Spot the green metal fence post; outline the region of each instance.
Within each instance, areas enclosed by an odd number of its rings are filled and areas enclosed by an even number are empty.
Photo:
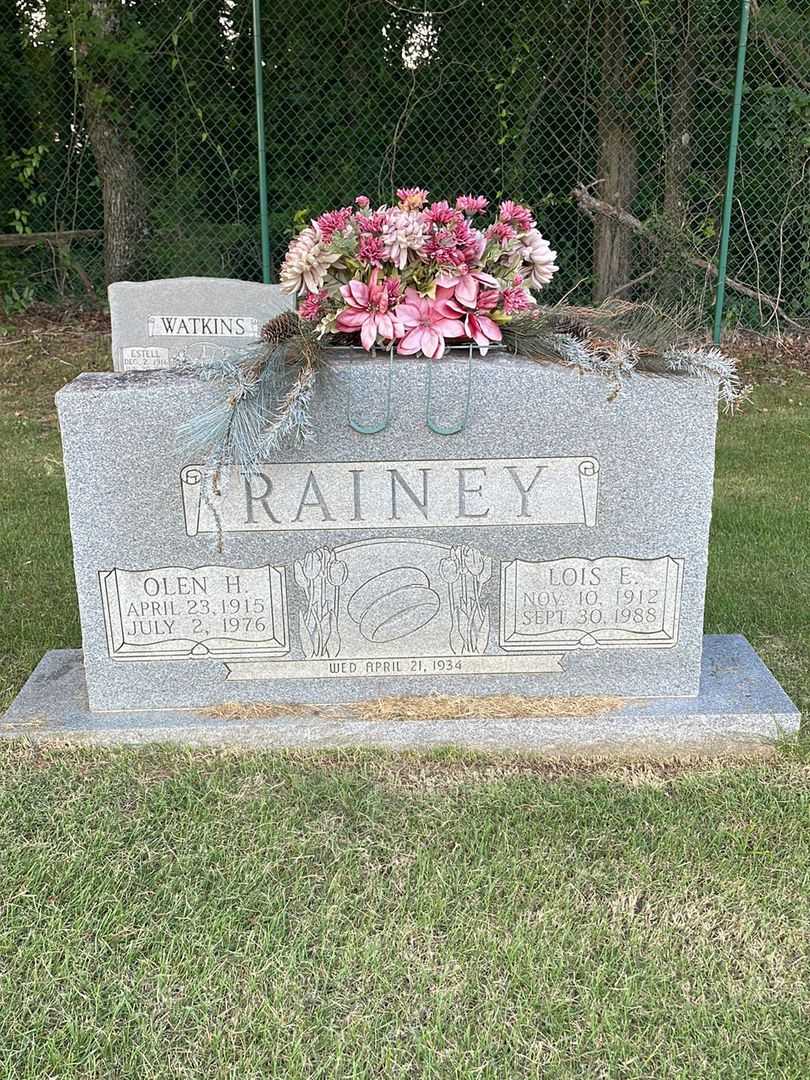
[[[262,251],[262,274],[264,283],[270,283],[270,255],[265,128],[264,118],[262,46],[261,37],[261,7],[260,0],[252,0],[253,20],[256,115],[257,133],[261,247]]]
[[[740,20],[734,93],[729,136],[725,194],[724,198],[718,267],[718,274],[714,318],[714,342],[719,344],[721,336],[725,291],[725,284],[737,153],[746,52],[751,0],[741,0]]]

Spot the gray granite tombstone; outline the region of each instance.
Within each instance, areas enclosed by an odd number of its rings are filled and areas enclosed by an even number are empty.
[[[142,370],[177,366],[178,356],[184,359],[201,359],[234,346],[246,345],[258,340],[261,324],[275,315],[294,308],[293,298],[281,291],[280,286],[230,279],[199,277],[184,277],[140,282],[118,282],[110,285],[108,291],[111,319],[113,366],[115,371]]]
[[[223,476],[218,486],[202,458],[185,452],[176,437],[180,422],[210,405],[217,390],[182,370],[81,375],[58,394],[83,641],[83,675],[72,674],[79,659],[50,661],[21,696],[21,717],[57,667],[78,724],[111,712],[115,730],[158,730],[163,720],[143,721],[155,709],[173,730],[210,731],[210,710],[224,704],[341,703],[395,695],[510,694],[567,699],[588,695],[618,700],[587,735],[582,717],[556,728],[549,744],[549,726],[438,728],[370,734],[371,741],[446,741],[556,748],[564,728],[572,745],[591,745],[597,731],[624,732],[626,742],[674,731],[742,732],[761,736],[797,726],[796,710],[743,639],[716,639],[704,656],[703,617],[712,493],[716,407],[714,385],[688,377],[635,376],[613,401],[600,378],[501,354],[473,360],[470,418],[457,434],[439,435],[426,424],[427,382],[433,380],[432,427],[453,427],[462,407],[466,361],[449,357],[432,365],[414,358],[394,362],[391,422],[377,434],[360,434],[346,419],[360,401],[367,421],[383,398],[387,362],[343,353],[334,360],[335,376],[316,399],[313,441],[275,457],[254,477]],[[259,742],[341,741],[348,730],[333,726],[325,736],[314,719],[310,727],[259,732]],[[91,709],[75,703],[79,683]]]

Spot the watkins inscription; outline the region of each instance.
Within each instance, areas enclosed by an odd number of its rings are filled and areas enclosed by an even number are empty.
[[[642,646],[673,647],[678,639],[684,560],[666,556],[656,559],[609,557],[595,559],[567,558],[536,562],[515,560],[502,566],[500,646],[511,653],[596,647]]]
[[[593,457],[563,457],[559,458],[497,458],[300,463],[274,463],[252,478],[233,478],[222,484],[220,493],[205,490],[206,474],[202,465],[189,465],[181,472],[181,486],[187,535],[217,531],[218,522],[224,532],[267,532],[333,529],[404,529],[418,527],[597,524],[599,464]]]
[[[257,338],[259,333],[259,321],[255,318],[243,316],[185,315],[149,315],[147,322],[148,337],[194,337]]]
[[[98,571],[109,653],[114,660],[226,659],[234,657],[261,657],[287,653],[289,648],[284,570],[270,565],[248,569],[229,566],[169,567],[135,571],[118,569]]]

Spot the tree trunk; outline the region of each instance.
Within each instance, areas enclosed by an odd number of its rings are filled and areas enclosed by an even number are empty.
[[[104,267],[106,284],[132,278],[137,265],[144,236],[144,215],[135,154],[120,126],[104,116],[102,110],[87,108],[87,128],[101,184],[104,224]]]
[[[691,159],[691,127],[693,114],[695,67],[695,43],[692,21],[692,0],[678,0],[678,15],[680,24],[676,41],[676,50],[670,95],[671,107],[665,174],[663,205],[664,219],[673,235],[681,234],[686,224],[687,210],[685,190]],[[665,276],[664,290],[668,296],[677,296],[680,291],[681,279],[676,267]]]
[[[623,3],[616,4],[605,0],[602,7],[601,87],[599,109],[599,132],[600,150],[597,175],[603,182],[600,188],[601,198],[614,206],[630,209],[637,187],[637,157],[635,133],[626,100],[630,79],[627,49],[630,17]],[[593,257],[594,301],[598,303],[632,278],[633,234],[617,220],[599,219],[595,224]]]
[[[134,277],[145,233],[145,216],[136,154],[128,138],[125,104],[116,100],[115,94],[103,75],[95,76],[90,62],[83,86],[87,129],[101,186],[104,223],[104,264],[106,284]],[[120,33],[120,27],[117,7],[109,0],[91,0],[90,11],[100,22],[102,35],[111,41]]]

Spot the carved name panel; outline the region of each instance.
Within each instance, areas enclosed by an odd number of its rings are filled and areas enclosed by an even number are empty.
[[[246,316],[220,315],[186,315],[171,314],[167,315],[150,315],[147,321],[148,337],[240,338],[257,339],[260,328],[258,319]]]
[[[501,567],[501,602],[500,645],[509,652],[527,652],[606,647],[673,647],[678,639],[684,560],[666,556],[655,559],[608,557],[595,559],[567,558],[535,562],[514,560]]]
[[[114,569],[98,571],[109,655],[114,660],[227,659],[233,657],[263,657],[286,653],[289,649],[285,570],[267,565],[262,567],[204,566],[193,568],[172,566],[143,570]]]
[[[217,493],[209,483],[203,465],[188,465],[180,475],[187,535],[216,531],[218,526],[225,532],[272,532],[333,529],[361,530],[459,526],[596,525],[599,465],[593,457],[485,458],[454,460],[419,460],[289,463],[281,462],[266,466],[257,477],[228,479]]]

